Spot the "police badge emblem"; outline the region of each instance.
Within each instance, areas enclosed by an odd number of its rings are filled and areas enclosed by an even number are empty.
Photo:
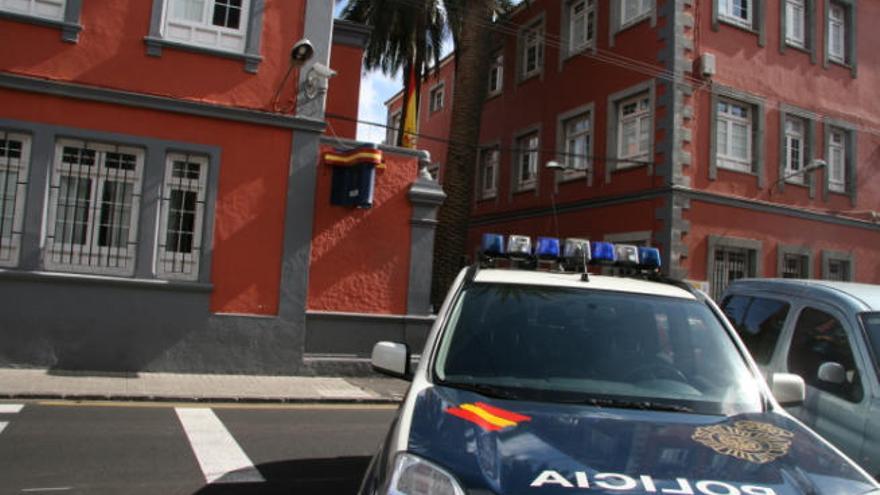
[[[790,448],[793,433],[770,424],[752,421],[738,421],[732,425],[719,425],[698,427],[691,438],[721,454],[735,457],[748,462],[760,464],[768,463],[787,454]]]

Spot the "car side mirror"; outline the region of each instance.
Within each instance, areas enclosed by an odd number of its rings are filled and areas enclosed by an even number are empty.
[[[412,378],[410,371],[410,357],[408,345],[400,343],[383,341],[375,344],[371,356],[371,363],[374,370],[384,374],[408,380]]]
[[[818,367],[817,378],[821,381],[838,385],[845,383],[846,379],[846,372],[844,367],[840,364],[836,362],[825,362]]]
[[[802,404],[805,400],[805,394],[806,388],[804,380],[799,375],[784,373],[776,373],[772,375],[771,392],[778,402],[783,406],[794,406]]]

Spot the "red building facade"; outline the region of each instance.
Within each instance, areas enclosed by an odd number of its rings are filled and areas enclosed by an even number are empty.
[[[874,49],[880,41],[870,24],[880,17],[880,4],[847,0],[759,0],[694,2],[686,0],[576,0],[527,2],[498,27],[481,129],[481,143],[469,245],[475,249],[483,232],[518,233],[611,240],[660,246],[667,272],[692,281],[718,297],[730,280],[750,276],[828,278],[880,283],[880,227],[878,219],[880,188],[874,176],[880,165],[880,60]],[[559,162],[566,170],[546,169],[549,161]]]
[[[154,1],[29,1],[0,3],[0,218],[0,319],[4,343],[0,364],[71,369],[291,373],[313,373],[310,356],[368,353],[362,334],[349,338],[343,328],[365,328],[364,333],[397,335],[430,325],[424,275],[411,275],[410,263],[429,263],[412,245],[434,235],[410,223],[431,215],[443,193],[419,176],[421,154],[386,148],[386,171],[377,174],[373,209],[359,210],[330,205],[330,169],[320,158],[325,151],[354,149],[354,127],[345,120],[327,122],[325,112],[356,116],[366,27],[332,19],[333,3],[324,0]],[[334,298],[338,284],[382,296],[365,302]],[[312,58],[293,64],[290,47],[307,39],[315,50]],[[345,247],[349,243],[388,255],[355,259]],[[403,231],[394,244],[375,245],[375,231]],[[316,68],[319,63],[337,72],[329,84]],[[390,210],[409,212],[406,218],[387,215]]]

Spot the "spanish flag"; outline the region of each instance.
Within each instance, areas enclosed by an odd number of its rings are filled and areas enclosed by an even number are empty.
[[[496,431],[515,426],[522,422],[531,420],[531,417],[502,409],[480,402],[472,403],[468,403],[462,404],[457,407],[448,408],[445,412],[475,424],[488,431]]]
[[[417,82],[415,66],[413,64],[409,76],[409,89],[405,99],[406,110],[406,114],[403,133],[402,146],[406,148],[416,148],[418,127],[418,104],[416,96],[416,86]]]

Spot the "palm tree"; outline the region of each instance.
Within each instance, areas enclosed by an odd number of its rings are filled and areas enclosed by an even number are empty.
[[[438,68],[444,33],[448,32],[452,37],[455,55],[455,97],[453,101],[447,158],[443,178],[447,198],[439,213],[439,222],[435,238],[432,293],[432,301],[438,306],[461,266],[464,258],[473,191],[482,110],[487,88],[490,44],[493,31],[489,28],[498,16],[512,8],[513,0],[350,0],[343,12],[343,18],[367,24],[373,28],[366,50],[364,66],[368,69],[380,68],[385,74],[392,74],[402,67],[407,75],[410,67],[415,66],[421,78],[428,74],[430,67]],[[404,77],[404,94],[408,94],[408,78]],[[402,125],[398,135],[398,143],[402,142]]]
[[[439,67],[443,41],[446,25],[446,19],[440,0],[350,0],[342,12],[343,18],[370,26],[372,30],[365,50],[364,67],[368,70],[380,70],[387,75],[393,75],[402,69],[404,76],[404,95],[409,94],[409,74],[414,67],[417,80],[421,80],[434,68]],[[402,124],[397,131],[396,145],[402,144],[403,130]],[[403,105],[401,123],[406,121],[407,105]],[[420,88],[417,84],[415,94],[416,102],[420,101]]]

